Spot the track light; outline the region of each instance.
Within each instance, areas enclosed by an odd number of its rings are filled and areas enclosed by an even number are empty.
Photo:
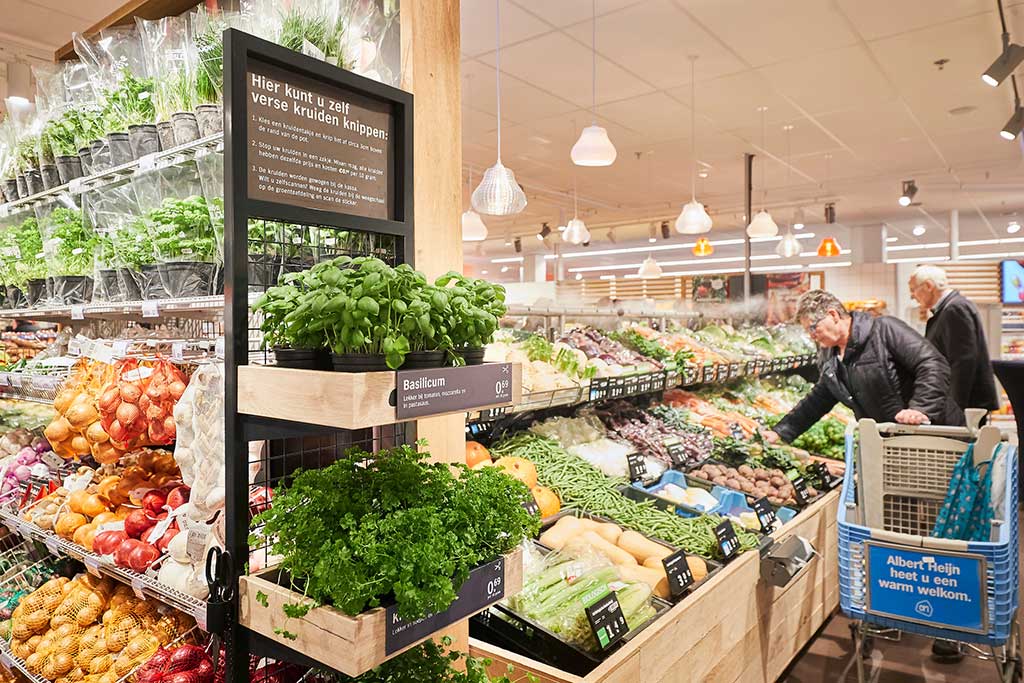
[[[1017,221],[1011,221],[1007,227],[1007,232],[1010,234],[1015,234],[1021,230],[1021,224]]]
[[[835,204],[830,202],[825,205],[824,210],[824,215],[826,224],[834,224],[836,221],[836,215]]]
[[[1018,103],[1015,109],[1014,113],[1002,128],[1000,132],[1000,136],[1005,139],[1011,141],[1015,139],[1021,132],[1024,127],[1024,109]]]
[[[1003,51],[985,72],[981,76],[982,80],[989,86],[996,87],[1002,83],[1024,60],[1024,46],[1009,42],[1009,33],[1002,33]]]
[[[670,239],[671,234],[668,221],[662,221],[660,226],[662,238],[665,239]]]
[[[898,201],[901,206],[905,207],[910,206],[918,190],[914,180],[910,179],[902,182],[902,192]]]
[[[590,240],[588,239],[581,244],[581,246],[585,247],[589,247],[590,245]]]
[[[607,239],[609,243],[614,244],[618,241],[617,240],[613,228],[610,228],[607,232]]]
[[[792,228],[797,231],[802,230],[805,226],[805,213],[802,207],[798,207],[794,213]]]
[[[516,237],[514,241],[514,251],[517,253],[522,253],[523,249],[522,248],[522,242],[520,237]]]
[[[544,222],[541,229],[537,235],[537,240],[542,240],[546,238],[552,232],[550,227],[548,223]]]
[[[652,222],[649,227],[649,237],[648,239],[649,243],[655,243],[657,240],[657,229],[656,225]]]

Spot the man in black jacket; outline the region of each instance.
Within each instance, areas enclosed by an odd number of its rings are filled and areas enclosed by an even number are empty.
[[[994,377],[980,315],[975,305],[956,290],[949,288],[946,272],[935,265],[924,265],[916,269],[909,282],[911,296],[922,306],[933,313],[927,323],[925,336],[946,359],[951,368],[950,385],[953,398],[961,409],[974,408],[996,410],[999,406]]]
[[[860,312],[849,313],[835,296],[824,290],[810,290],[799,301],[796,317],[820,348],[818,362],[821,377],[809,393],[771,430],[763,434],[771,444],[780,440],[791,441],[808,429],[840,402],[851,408],[857,418],[872,418],[881,422],[897,422],[905,424],[933,424],[964,425],[964,415],[949,396],[949,365],[933,346],[901,320],[887,316],[876,317]]]

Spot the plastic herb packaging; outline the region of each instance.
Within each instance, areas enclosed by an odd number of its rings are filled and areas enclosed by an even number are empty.
[[[82,209],[66,194],[61,200],[37,206],[36,211],[40,233],[43,239],[43,250],[47,266],[47,277],[49,284],[49,300],[56,305],[80,304],[92,301],[94,263],[93,259],[98,241],[97,235],[84,226]]]

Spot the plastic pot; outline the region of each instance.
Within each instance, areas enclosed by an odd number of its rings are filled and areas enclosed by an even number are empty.
[[[24,174],[23,173],[16,176],[16,184],[19,195],[20,198],[24,198],[29,196],[27,185]]]
[[[280,258],[268,254],[250,253],[247,260],[247,272],[249,288],[256,291],[263,291],[269,287],[277,285],[281,270]]]
[[[284,347],[273,347],[276,365],[282,367],[301,369],[318,369],[319,365],[319,354],[318,350],[312,349],[295,349]]]
[[[25,178],[28,195],[33,195],[44,191],[42,176],[39,170],[32,167],[25,172]]]
[[[52,297],[62,304],[83,304],[91,301],[93,293],[93,278],[86,276],[55,276],[53,280]]]
[[[93,171],[91,151],[90,146],[86,146],[79,149],[78,154],[83,173],[83,175],[91,175]]]
[[[12,285],[8,285],[6,288],[6,297],[7,305],[11,308],[19,308],[25,306],[25,296],[21,289]]]
[[[456,350],[455,353],[463,358],[466,365],[479,365],[483,363],[485,352],[484,347],[475,347],[471,348],[465,348]]]
[[[96,295],[107,301],[117,302],[125,301],[118,269],[112,268],[98,270],[98,280],[96,284],[98,288]]]
[[[402,369],[418,369],[444,367],[447,352],[443,350],[435,350],[433,351],[415,351],[408,353],[402,366]]]
[[[391,370],[387,365],[384,355],[380,354],[359,354],[355,353],[345,354],[338,354],[332,353],[331,358],[333,370],[339,372],[362,372],[385,371]]]
[[[111,162],[109,149],[106,139],[93,141],[90,145],[91,171],[94,174],[108,170],[111,166]]]
[[[223,121],[222,106],[215,104],[202,104],[197,106],[195,112],[200,136],[204,138],[215,134],[223,129]]]
[[[155,264],[141,265],[140,292],[140,300],[147,300],[166,299],[170,296],[162,284],[158,266]]]
[[[169,150],[175,147],[175,142],[173,126],[170,121],[161,121],[156,124],[157,131],[160,144],[161,151]]]
[[[56,164],[48,164],[41,166],[40,171],[43,186],[46,191],[62,185]]]
[[[191,112],[177,112],[172,114],[171,121],[173,128],[174,141],[176,145],[183,145],[195,141],[200,137],[198,122],[195,114]]]
[[[116,167],[132,162],[135,158],[133,154],[132,149],[127,132],[113,132],[106,135],[111,166]]]
[[[160,151],[160,141],[156,125],[154,124],[135,124],[128,127],[128,138],[133,158],[137,159],[148,154],[156,153]]]
[[[80,156],[74,155],[63,155],[57,157],[56,162],[57,171],[62,184],[70,183],[70,181],[83,176],[83,168]]]
[[[161,282],[169,297],[178,298],[208,296],[214,293],[216,286],[217,268],[216,263],[184,261],[177,261],[158,264],[158,270]]]
[[[136,271],[126,268],[118,268],[117,272],[119,280],[119,287],[123,296],[123,301],[138,301],[143,300],[141,283],[143,282],[143,275]]]
[[[20,198],[18,190],[17,178],[10,178],[3,181],[3,194],[6,202],[10,202],[15,201]]]
[[[25,297],[27,305],[31,307],[36,305],[47,298],[46,296],[47,284],[44,278],[29,279],[26,284]]]

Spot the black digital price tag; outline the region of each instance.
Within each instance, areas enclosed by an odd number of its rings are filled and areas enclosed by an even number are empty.
[[[715,377],[716,381],[720,382],[724,381],[728,379],[730,370],[730,366],[725,364],[720,364],[716,366],[716,373]]]
[[[703,369],[702,381],[705,383],[710,383],[714,381],[716,376],[717,371],[717,367],[714,365],[705,365]]]
[[[739,440],[743,440],[746,438],[745,434],[742,429],[738,423],[730,423],[729,427],[732,438]]]
[[[686,590],[694,581],[689,565],[686,560],[686,554],[684,550],[680,550],[665,558],[662,561],[668,580],[670,594],[674,597],[678,597],[684,594]]]
[[[636,452],[627,454],[627,462],[629,470],[629,477],[631,482],[642,481],[648,472],[645,457],[641,454]]]
[[[692,367],[686,367],[683,371],[683,386],[690,386],[695,384],[699,381],[700,375],[700,370]]]
[[[605,650],[617,642],[628,632],[629,628],[616,595],[613,591],[608,592],[592,601],[589,605],[585,607],[585,612],[596,640],[601,650]],[[584,605],[589,601],[584,597]]]
[[[746,362],[745,367],[745,375],[754,375],[757,370],[757,360],[751,360]]]
[[[753,501],[752,506],[760,525],[762,531],[767,534],[772,532],[777,521],[777,516],[775,510],[765,496]]]
[[[682,442],[678,441],[673,441],[665,444],[668,455],[673,467],[680,467],[684,465],[686,461],[686,450]]]
[[[823,487],[827,490],[832,490],[842,483],[842,479],[833,475],[828,468],[826,463],[820,462],[816,462],[811,465],[811,467],[818,475]]]
[[[506,407],[491,408],[485,409],[480,411],[480,421],[492,421],[500,417],[507,415],[509,411],[509,407],[505,406]]]
[[[729,378],[732,379],[741,376],[741,364],[737,362],[729,364]]]
[[[590,391],[590,400],[592,401],[606,398],[608,393],[609,378],[596,378],[591,380]]]
[[[740,543],[732,524],[730,520],[726,519],[714,528],[714,532],[718,545],[722,552],[725,561],[732,559],[737,553],[740,547]]]
[[[522,502],[522,506],[530,515],[535,516],[540,516],[540,509],[535,499],[531,495],[530,499]]]
[[[798,476],[796,479],[792,480],[792,485],[794,489],[795,499],[799,505],[808,505],[810,497],[807,490],[807,484],[802,476]]]

